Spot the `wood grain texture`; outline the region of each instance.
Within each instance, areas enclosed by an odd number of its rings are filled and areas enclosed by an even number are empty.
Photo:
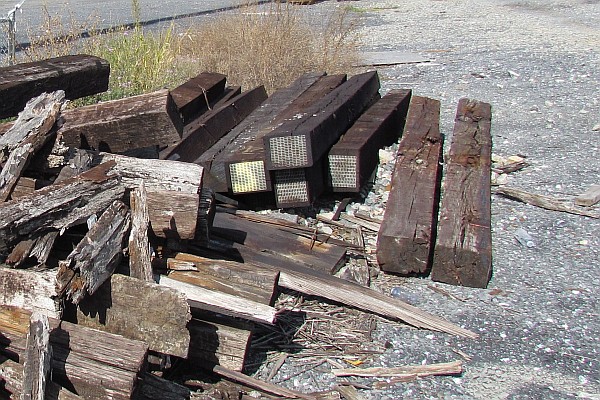
[[[146,342],[151,350],[180,357],[186,357],[189,347],[189,333],[185,327],[191,318],[188,304],[184,295],[176,290],[134,278],[118,274],[114,274],[94,295],[85,299],[78,305],[75,319],[78,324],[123,336],[132,339]]]
[[[154,190],[147,193],[147,202],[149,218],[152,232],[158,237],[171,239],[184,240],[193,239],[196,235],[196,231],[199,203],[199,195],[172,191]]]
[[[431,265],[431,253],[435,231],[441,172],[440,163],[443,145],[442,137],[439,130],[440,101],[416,96],[412,100],[408,114],[405,131],[399,146],[392,178],[392,184],[382,224],[379,230],[377,249],[377,260],[382,270],[401,274],[424,273]]]
[[[31,315],[30,320],[30,325],[26,340],[27,346],[23,364],[23,378],[21,399],[28,400],[45,400],[46,385],[50,377],[51,362],[52,354],[50,346],[50,327],[47,315],[35,310]]]
[[[129,264],[130,276],[148,282],[153,282],[149,237],[148,238],[150,218],[149,217],[147,201],[147,194],[145,186],[142,181],[139,188],[134,190],[130,194],[131,220],[131,228],[128,243]]]
[[[453,135],[446,164],[446,170],[440,209],[440,217],[431,278],[436,281],[457,285],[486,288],[492,271],[491,204],[491,177],[490,173],[492,141],[491,136],[491,104],[469,99],[461,99],[458,104]]]
[[[58,131],[67,146],[115,153],[140,148],[154,146],[167,146],[180,140],[183,132],[183,123],[173,100],[167,89],[154,92],[67,110],[61,114],[65,121]]]
[[[54,299],[56,295],[55,286],[55,278],[56,272],[51,270],[37,271],[10,269],[0,265],[0,305],[17,307],[31,311],[38,308],[51,318],[59,318],[60,315],[57,304]]]
[[[106,60],[91,55],[70,55],[28,63],[22,63],[12,66],[0,68],[0,118],[4,118],[17,115],[25,106],[29,100],[45,92],[63,90],[67,99],[73,100],[78,98],[103,92],[108,89],[110,66]]]

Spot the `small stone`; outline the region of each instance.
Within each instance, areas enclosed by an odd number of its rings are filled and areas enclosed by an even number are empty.
[[[600,123],[595,125],[594,125],[592,129],[592,131],[600,131]]]

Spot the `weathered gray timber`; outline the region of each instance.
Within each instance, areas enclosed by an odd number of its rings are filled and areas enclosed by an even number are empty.
[[[147,201],[147,194],[145,186],[142,181],[139,188],[134,190],[130,194],[131,228],[128,243],[129,265],[130,276],[148,282],[153,282],[153,277],[151,261],[151,252],[148,234],[149,224],[150,222]]]
[[[119,200],[115,200],[107,209],[68,256],[66,260],[59,262],[59,270],[57,274],[57,292],[60,297],[68,298],[75,304],[79,304],[85,296],[92,295],[114,272],[121,259],[125,238],[129,230],[131,217],[127,206]]]
[[[109,162],[92,169],[82,174],[59,183],[40,189],[30,195],[4,203],[0,210],[0,251],[5,252],[18,242],[33,234],[65,230],[74,225],[84,222],[93,214],[100,213],[105,209],[116,199],[122,199],[125,189],[120,183],[117,175],[107,175],[114,163]]]
[[[58,131],[67,146],[109,152],[122,152],[134,149],[155,146],[167,146],[180,140],[183,132],[183,123],[168,89],[159,91],[67,110],[63,113],[64,123]]]
[[[267,94],[263,85],[240,94],[219,107],[207,112],[189,123],[184,130],[184,135],[180,142],[174,145],[169,147],[160,153],[161,158],[189,162],[193,162],[199,158],[206,151],[237,125],[241,122],[267,98]]]
[[[257,132],[253,132],[250,136],[242,135],[232,143],[234,150],[223,154],[223,160],[226,164],[225,170],[229,189],[235,194],[258,192],[270,190],[269,185],[262,185],[261,182],[267,182],[266,178],[269,173],[266,168],[265,161],[266,156],[263,137],[271,132],[286,120],[293,119],[300,115],[309,107],[347,80],[345,75],[333,75],[329,76],[321,76],[285,109]],[[259,184],[266,189],[260,191]],[[303,86],[307,83],[306,79],[302,81]]]
[[[186,325],[191,318],[190,310],[184,295],[178,291],[149,282],[145,282],[138,279],[114,273],[97,291],[94,295],[86,298],[78,305],[75,319],[78,324],[123,336],[131,339],[140,340],[148,344],[150,350],[180,357],[186,357],[189,349],[189,333],[186,329]]]
[[[198,158],[195,162],[205,167],[207,174],[207,185],[216,192],[227,192],[228,188],[224,160],[220,160],[230,152],[235,152],[237,147],[270,124],[273,119],[284,110],[299,96],[319,78],[324,73],[309,73],[299,78],[288,87],[277,90],[245,119]],[[263,181],[258,182],[260,192],[264,186],[271,189],[270,176],[265,176]]]
[[[173,191],[194,194],[198,194],[202,186],[203,172],[203,168],[198,165],[170,160],[148,159],[143,159],[108,153],[101,152],[97,154],[94,154],[93,165],[98,165],[105,162],[111,161],[115,161],[114,171],[121,176],[123,184],[129,189],[134,189],[138,188],[142,180],[148,192],[159,190]]]
[[[23,109],[29,100],[45,92],[60,90],[64,91],[67,99],[71,100],[106,91],[108,87],[110,67],[106,60],[91,55],[70,55],[36,62],[24,63],[0,68],[0,118],[15,116]]]
[[[52,354],[50,346],[50,330],[48,318],[45,314],[35,311],[31,314],[30,321],[30,325],[26,340],[27,344],[24,360],[22,390],[21,398],[28,400],[45,400],[46,384],[50,377],[51,362]]]
[[[492,273],[491,201],[491,177],[490,173],[492,141],[491,136],[491,104],[464,98],[459,101],[453,134],[448,156],[440,211],[440,217],[431,276],[433,280],[456,285],[486,288]]]
[[[267,169],[272,170],[310,167],[327,153],[331,147],[373,101],[379,97],[378,91],[380,86],[377,71],[354,75],[344,83],[307,109],[301,117],[285,121],[279,127],[263,138],[267,156],[266,161]]]
[[[147,203],[150,222],[152,232],[158,237],[182,240],[193,239],[196,235],[196,227],[198,215],[199,203],[199,195],[174,191],[154,190],[147,192]]]
[[[436,100],[415,96],[412,100],[408,114],[405,131],[398,149],[396,163],[392,177],[392,184],[382,224],[379,230],[377,249],[377,260],[382,270],[401,274],[424,273],[430,266],[430,260],[434,242],[441,173],[440,163],[443,145],[443,139],[439,131],[440,102]]]
[[[30,311],[35,309],[45,313],[48,316],[54,318],[60,318],[59,306],[54,299],[56,297],[55,282],[56,271],[49,270],[37,271],[23,270],[13,269],[0,265],[0,306],[9,306],[16,307]]]
[[[334,192],[359,192],[373,172],[378,162],[378,150],[395,142],[401,137],[403,131],[411,97],[411,90],[392,90],[363,113],[352,126],[331,149],[328,154],[328,169],[330,186]]]
[[[171,95],[182,117],[184,123],[187,123],[197,117],[211,108],[211,104],[221,96],[225,88],[226,76],[218,73],[203,72],[170,91]]]

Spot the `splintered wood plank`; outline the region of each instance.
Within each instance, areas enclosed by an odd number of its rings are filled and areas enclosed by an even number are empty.
[[[373,172],[378,162],[378,150],[386,146],[390,146],[402,136],[411,96],[411,90],[392,90],[363,113],[358,119],[331,149],[328,154],[330,184],[334,192],[359,192]]]
[[[212,365],[216,364],[235,371],[242,371],[243,369],[251,338],[253,325],[229,318],[220,317],[215,320],[210,320],[192,319],[188,325],[190,336],[190,350],[187,357],[194,362],[199,362]]]
[[[206,289],[200,286],[193,284],[176,280],[165,276],[159,276],[158,281],[160,285],[177,290],[185,295],[191,307],[223,314],[238,318],[261,323],[273,324],[276,319],[276,311],[273,307],[215,290]]]
[[[226,166],[223,158],[231,151],[235,152],[234,148],[230,147],[234,142],[239,143],[247,140],[270,124],[273,119],[284,110],[324,73],[309,73],[300,77],[287,87],[277,90],[237,126],[224,136],[209,149],[200,156],[195,162],[203,166],[207,169],[207,185],[216,192],[227,192],[228,190],[226,171],[225,170]]]
[[[55,284],[55,278],[56,272],[48,270],[42,271],[35,271],[11,269],[0,266],[0,305],[17,307],[32,311],[37,308],[50,317],[59,318],[60,314],[57,304],[54,299],[56,295]]]
[[[193,162],[203,155],[207,150],[221,139],[226,134],[242,121],[253,111],[268,97],[265,88],[261,85],[249,91],[242,93],[215,109],[207,112],[203,115],[190,122],[184,129],[184,136],[177,144],[170,146],[159,154],[162,159],[171,159],[188,162]]]
[[[220,260],[215,260],[190,254],[178,253],[175,258],[167,259],[167,268],[171,270],[169,277],[176,280],[189,283],[209,289],[223,292],[267,305],[271,305],[276,289],[278,274],[274,271],[241,265],[235,262]],[[175,268],[184,269],[182,268],[194,269],[194,271],[176,271]]]
[[[123,336],[127,338],[146,342],[151,350],[180,357],[186,357],[189,347],[189,335],[186,326],[191,316],[185,296],[180,292],[149,282],[144,282],[138,279],[114,273],[106,283],[100,287],[94,295],[86,298],[79,304],[74,319],[78,324]]]
[[[151,228],[152,232],[158,237],[173,239],[192,239],[195,237],[198,214],[199,202],[199,195],[172,191],[158,191],[154,190],[147,193],[147,202]]]
[[[95,165],[111,161],[115,162],[114,171],[120,175],[125,186],[130,189],[136,189],[143,180],[148,192],[159,190],[166,190],[175,191],[193,194],[197,194],[202,187],[203,169],[200,165],[168,160],[150,159],[143,159],[101,152],[94,155],[92,164]]]
[[[56,278],[58,295],[72,300],[74,304],[79,304],[85,296],[92,295],[114,272],[121,259],[126,235],[129,229],[131,219],[128,207],[122,201],[115,201],[100,217],[64,261],[59,261],[59,270]]]
[[[46,263],[55,242],[59,235],[59,232],[55,231],[30,236],[30,239],[24,240],[18,243],[13,249],[6,259],[6,264],[14,268],[26,267],[30,265],[34,265],[38,266]]]
[[[203,72],[195,77],[190,79],[179,86],[171,90],[171,95],[183,119],[184,123],[186,123],[209,109],[211,104],[222,94],[225,88],[226,76],[218,73]]]
[[[12,199],[16,199],[32,193],[36,190],[48,185],[48,182],[44,180],[22,176],[16,182],[10,195]]]
[[[84,222],[93,214],[100,213],[105,209],[116,199],[122,198],[125,190],[116,175],[107,175],[115,163],[108,162],[77,176],[57,184],[46,187],[36,191],[30,195],[4,203],[0,210],[0,251],[5,251],[19,241],[25,239],[31,234],[65,230],[71,226]]]
[[[129,262],[130,276],[148,282],[153,282],[153,277],[151,259],[151,254],[148,232],[150,222],[147,203],[147,194],[145,186],[142,181],[139,188],[134,190],[130,194],[131,220],[131,228],[128,243]]]
[[[310,107],[298,118],[287,120],[273,131],[263,138],[267,156],[266,161],[267,169],[272,170],[310,167],[327,153],[331,147],[373,101],[379,98],[379,79],[376,71],[353,76]]]
[[[492,140],[491,135],[491,121],[492,113],[490,104],[470,99],[460,99],[458,106],[453,134],[449,152],[443,189],[443,195],[440,206],[440,217],[431,276],[433,280],[456,285],[485,288],[491,278],[492,268],[491,205],[491,177],[490,173]]]
[[[264,136],[271,132],[284,121],[295,118],[303,113],[307,108],[346,81],[346,75],[319,76],[319,78],[298,97],[288,105],[288,107],[271,120],[269,124],[262,126],[258,132],[253,132],[249,135],[240,135],[231,145],[235,150],[223,154],[222,161],[226,164],[225,171],[229,188],[233,194],[251,193],[271,190],[271,184],[265,164],[266,155],[263,141]]]
[[[48,318],[45,314],[35,311],[31,314],[30,321],[30,327],[27,336],[27,349],[24,360],[22,398],[34,400],[45,400],[46,384],[49,379],[52,353],[50,347],[50,330]]]
[[[430,267],[430,257],[435,231],[441,171],[440,163],[443,145],[443,140],[439,130],[440,101],[414,96],[408,114],[405,131],[399,146],[392,178],[392,184],[382,224],[379,230],[377,249],[377,260],[382,270],[401,274],[422,273]]]
[[[0,119],[17,115],[29,100],[43,93],[61,90],[65,92],[66,98],[71,100],[106,91],[108,86],[110,67],[108,61],[94,56],[86,55],[70,55],[45,60],[27,63],[22,63],[12,66],[0,68]]]
[[[314,240],[311,234],[304,235],[282,230],[266,223],[258,223],[227,213],[217,212],[213,224],[212,235],[237,243],[236,247],[252,249],[262,253],[275,255],[284,262],[288,260],[294,264],[301,264],[313,269],[327,273],[333,273],[345,262],[347,250],[343,247]]]
[[[150,93],[67,110],[62,113],[65,122],[58,130],[66,146],[109,152],[122,152],[133,149],[154,146],[167,146],[180,140],[183,132],[183,122],[167,89]]]

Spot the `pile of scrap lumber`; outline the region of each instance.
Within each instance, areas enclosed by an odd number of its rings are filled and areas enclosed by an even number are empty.
[[[254,326],[277,323],[277,311],[273,306],[279,290],[286,289],[328,300],[418,327],[475,339],[474,333],[385,294],[332,275],[346,262],[347,249],[356,247],[300,224],[217,205],[214,192],[248,197],[272,194],[280,207],[308,205],[329,186],[333,191],[358,193],[377,166],[377,150],[402,138],[384,222],[381,226],[378,259],[384,270],[406,273],[427,271],[433,261],[432,276],[443,281],[482,286],[489,276],[489,183],[481,171],[489,172],[489,104],[462,99],[447,166],[445,195],[439,206],[441,141],[439,130],[439,101],[413,96],[409,90],[395,90],[380,98],[377,72],[350,76],[309,73],[268,97],[263,86],[242,92],[240,87],[226,86],[226,76],[205,72],[176,88],[88,106],[65,108],[66,99],[92,93],[69,94],[54,86],[46,93],[43,74],[28,64],[31,75],[10,73],[23,79],[0,85],[0,91],[32,96],[14,122],[5,123],[0,130],[0,195],[0,391],[0,396],[35,398],[189,398],[189,390],[152,372],[171,358],[188,360],[193,365],[276,396],[307,398],[301,394],[242,375]],[[77,65],[63,60],[46,60],[68,82],[105,80],[106,64],[88,56],[76,56]],[[9,76],[0,70],[0,83]]]

